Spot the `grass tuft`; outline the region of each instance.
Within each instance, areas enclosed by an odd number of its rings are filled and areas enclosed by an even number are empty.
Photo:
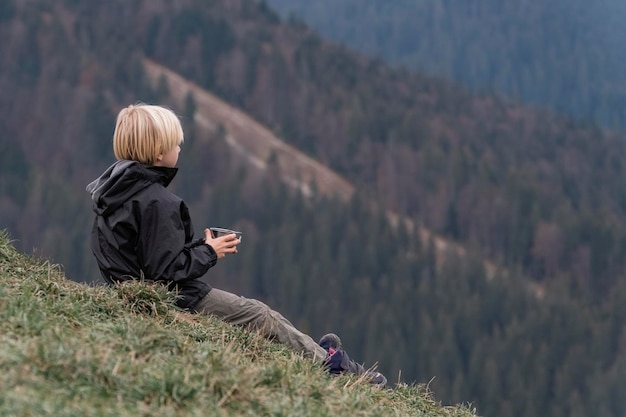
[[[0,232],[0,369],[0,416],[360,416],[442,416],[475,417],[475,411],[465,406],[442,407],[424,386],[399,385],[393,389],[377,389],[352,376],[330,377],[321,367],[281,346],[240,328],[230,326],[214,318],[187,314],[174,308],[174,296],[161,286],[135,282],[115,288],[80,284],[66,279],[59,266],[45,260],[29,257],[15,250],[5,232]]]

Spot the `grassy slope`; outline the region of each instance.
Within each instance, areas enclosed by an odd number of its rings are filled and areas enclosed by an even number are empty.
[[[137,283],[114,289],[86,286],[66,279],[57,267],[44,260],[32,259],[14,249],[5,232],[0,231],[0,366],[0,416],[209,416],[254,415],[301,416],[475,416],[474,412],[465,407],[445,407],[433,400],[425,387],[400,385],[393,390],[380,390],[351,377],[331,378],[319,367],[281,346],[258,337],[254,334],[207,317],[192,316],[176,311],[172,304],[172,296],[161,289]]]

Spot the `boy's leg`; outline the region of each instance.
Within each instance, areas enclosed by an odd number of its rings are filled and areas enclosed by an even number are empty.
[[[283,316],[258,300],[250,299],[214,288],[194,307],[197,313],[213,315],[228,323],[244,326],[249,326],[260,331],[266,337],[274,339],[281,343],[292,347],[294,350],[318,361],[323,361],[328,353],[309,336],[299,331]]]

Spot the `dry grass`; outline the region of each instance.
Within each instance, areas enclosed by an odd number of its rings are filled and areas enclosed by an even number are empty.
[[[446,416],[471,417],[476,413],[465,407],[443,407],[433,400],[425,387],[401,385],[393,389],[377,389],[357,379],[348,377],[332,378],[319,367],[277,344],[266,341],[255,334],[208,317],[193,316],[175,310],[172,295],[160,287],[134,283],[117,288],[92,287],[67,280],[57,266],[17,253],[4,233],[0,233],[0,369],[0,415],[5,416]]]

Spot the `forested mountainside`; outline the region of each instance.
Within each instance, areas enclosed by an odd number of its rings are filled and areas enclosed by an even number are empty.
[[[620,0],[557,0],[545,2],[523,2],[515,0],[482,0],[462,2],[452,0],[434,1],[338,0],[267,0],[267,4],[286,15],[307,23],[326,36],[371,55],[379,56],[392,63],[422,69],[428,73],[441,75],[470,86],[477,91],[491,91],[564,113],[578,119],[626,130],[626,72],[626,52],[623,47],[626,37],[626,4]]]
[[[566,271],[577,285],[601,298],[623,271],[626,246],[622,244],[625,231],[623,171],[626,145],[622,137],[591,128],[586,129],[567,120],[540,113],[491,97],[477,97],[443,82],[390,69],[379,62],[373,62],[326,43],[309,31],[286,28],[269,13],[265,25],[240,24],[228,26],[228,15],[202,23],[200,15],[180,15],[167,22],[153,23],[153,44],[147,48],[154,60],[179,69],[180,73],[243,108],[295,146],[331,167],[373,198],[385,202],[388,207],[436,231],[478,248],[487,256],[517,268],[543,282]],[[192,48],[202,36],[210,40],[201,55]],[[163,36],[170,24],[178,37]],[[142,43],[146,34],[136,33]]]
[[[481,250],[486,256],[525,273],[542,282],[564,274],[572,277],[574,284],[598,297],[605,295],[624,270],[626,188],[623,174],[626,153],[623,136],[577,125],[571,121],[488,96],[475,96],[440,80],[395,70],[327,43],[308,30],[283,26],[275,15],[249,1],[204,6],[204,13],[158,3],[142,7],[140,2],[102,8],[77,2],[75,17],[62,16],[59,22],[52,18],[55,8],[44,3],[23,3],[46,13],[40,23],[33,19],[17,25],[14,18],[3,25],[9,51],[3,58],[7,113],[7,131],[33,154],[28,158],[51,165],[53,172],[69,174],[94,167],[83,158],[68,158],[69,153],[52,151],[80,147],[88,155],[107,155],[100,161],[110,159],[110,126],[118,103],[135,99],[145,86],[139,55],[143,53],[245,110],[288,142],[338,172],[373,199],[431,229]],[[80,94],[47,94],[43,89],[70,90],[73,82]],[[38,146],[29,146],[43,134],[56,138]],[[108,77],[116,77],[109,90],[96,87]],[[48,46],[56,42],[72,46],[61,51]],[[75,112],[71,120],[61,113],[70,107]],[[112,30],[99,32],[108,22],[116,22]],[[72,143],[77,136],[85,138],[77,145]]]
[[[0,218],[18,247],[27,252],[34,247],[63,264],[70,278],[91,282],[97,275],[86,244],[92,214],[84,186],[112,161],[111,140],[115,116],[120,107],[139,100],[172,106],[181,116],[187,132],[173,189],[189,202],[196,227],[227,225],[244,231],[244,243],[238,256],[221,263],[207,277],[213,285],[265,300],[315,337],[329,331],[338,331],[356,358],[379,365],[392,379],[426,382],[445,403],[472,402],[483,416],[622,416],[626,410],[620,387],[626,375],[624,341],[626,289],[623,284],[626,233],[624,217],[624,137],[490,96],[477,96],[446,81],[388,67],[325,41],[308,28],[285,24],[261,2],[180,0],[110,1],[104,4],[85,1],[11,0],[0,7],[0,84],[1,132]],[[261,163],[267,168],[260,176],[232,145],[234,134],[225,120],[212,119],[207,131],[198,95],[187,94],[182,105],[166,78],[150,78],[145,62],[154,62],[241,109],[298,150],[335,171],[354,193],[348,203],[317,193],[314,185],[306,198],[274,179],[283,177],[281,158],[271,152]],[[464,257],[453,250],[443,262],[435,256],[434,242],[424,243],[413,228],[393,227],[383,210],[390,210],[465,247]],[[486,258],[501,268],[488,280],[483,267]],[[527,292],[529,281],[539,290]]]

